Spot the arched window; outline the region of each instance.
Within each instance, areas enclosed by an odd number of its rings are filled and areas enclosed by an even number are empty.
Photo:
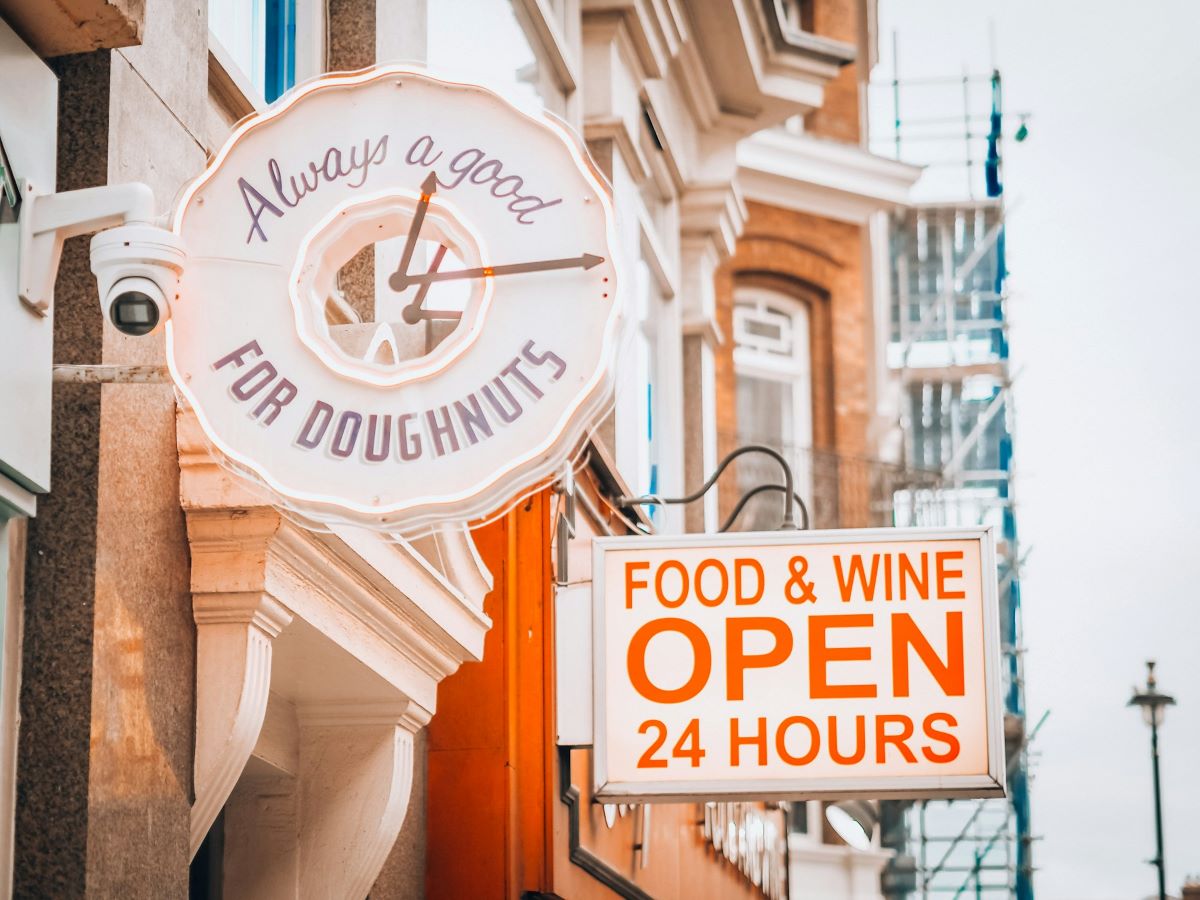
[[[779,291],[755,287],[738,287],[735,292],[733,318],[738,444],[763,443],[782,452],[793,468],[797,490],[807,501],[811,497],[813,428],[812,421],[812,374],[809,306]],[[743,491],[767,481],[778,482],[779,476],[775,465],[764,459],[738,468]],[[778,505],[766,500],[752,504],[741,527],[770,529],[778,526]]]

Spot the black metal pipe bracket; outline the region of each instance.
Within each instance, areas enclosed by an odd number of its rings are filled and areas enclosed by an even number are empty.
[[[734,510],[719,530],[724,532],[731,526],[746,504],[753,496],[768,491],[782,491],[784,503],[783,520],[778,530],[798,530],[795,517],[795,507],[798,502],[803,515],[803,529],[809,528],[809,517],[807,507],[796,492],[791,468],[780,452],[764,445],[752,444],[740,447],[732,451],[721,460],[712,474],[697,490],[683,497],[668,498],[657,495],[648,495],[637,497],[621,497],[617,499],[617,506],[688,504],[700,499],[712,488],[729,465],[738,457],[748,453],[759,453],[769,456],[779,463],[784,475],[784,485],[769,484],[756,486],[741,497]]]

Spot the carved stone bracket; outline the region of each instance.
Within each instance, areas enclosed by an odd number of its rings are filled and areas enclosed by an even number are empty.
[[[194,856],[208,830],[232,790],[258,738],[266,711],[270,682],[272,641],[292,620],[291,614],[268,594],[262,592],[194,594],[193,608],[197,629],[197,742],[194,766],[195,801],[191,812],[190,835],[191,851]]]
[[[428,718],[411,703],[308,704],[295,709],[297,755],[294,772],[255,763],[240,780],[225,812],[224,892],[227,897],[272,900],[298,898],[359,900],[368,893],[398,835],[406,814],[414,767],[413,736]]]
[[[428,719],[415,708],[365,704],[353,706],[308,707],[300,712],[301,736],[300,771],[301,810],[300,869],[300,897],[315,900],[338,897],[357,900],[368,893],[400,831],[407,810],[413,775],[413,735]],[[348,861],[345,850],[348,846],[356,849]]]

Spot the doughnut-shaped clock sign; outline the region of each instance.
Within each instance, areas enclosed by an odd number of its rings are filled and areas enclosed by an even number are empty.
[[[173,220],[189,256],[167,328],[168,367],[221,461],[268,489],[274,500],[317,522],[355,524],[409,534],[490,514],[557,471],[607,404],[619,325],[617,243],[610,192],[577,139],[550,117],[528,115],[482,87],[440,81],[423,72],[382,68],[322,78],[294,91],[283,103],[241,124],[204,173],[184,192]],[[359,253],[374,244],[373,259]]]

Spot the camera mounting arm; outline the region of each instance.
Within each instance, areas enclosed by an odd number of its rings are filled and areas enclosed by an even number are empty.
[[[54,286],[64,241],[68,238],[126,223],[153,224],[155,217],[153,193],[147,185],[139,182],[109,185],[51,194],[38,194],[32,185],[26,181],[22,192],[23,201],[20,213],[18,292],[21,300],[31,311],[42,317],[49,316],[52,307]]]

